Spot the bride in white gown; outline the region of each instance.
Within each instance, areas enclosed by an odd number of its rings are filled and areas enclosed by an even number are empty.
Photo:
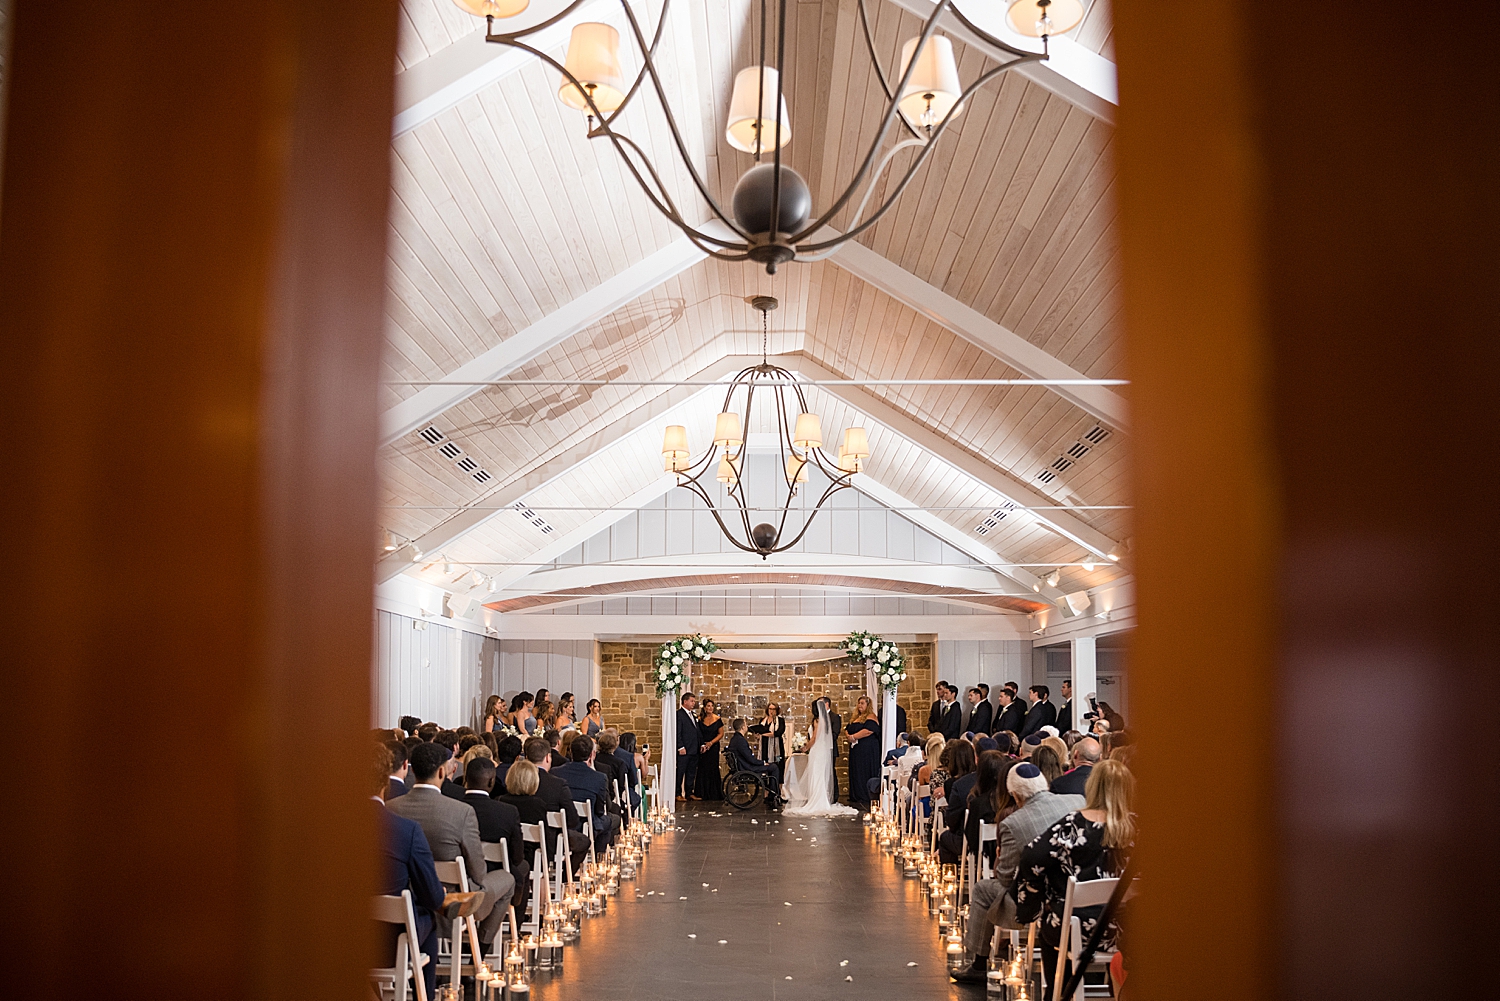
[[[826,708],[820,700],[816,705],[817,713],[806,749],[806,763],[796,781],[788,780],[787,803],[782,811],[783,815],[825,817],[858,815],[858,810],[833,802],[831,796],[834,775],[832,735]]]

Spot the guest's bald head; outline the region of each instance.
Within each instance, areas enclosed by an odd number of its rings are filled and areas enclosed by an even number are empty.
[[[1100,760],[1102,749],[1098,741],[1092,737],[1084,737],[1076,742],[1072,749],[1072,759],[1075,766],[1090,765],[1096,764]]]

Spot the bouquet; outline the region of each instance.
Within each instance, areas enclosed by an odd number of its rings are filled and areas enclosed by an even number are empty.
[[[895,643],[884,640],[876,634],[856,630],[840,643],[840,647],[845,650],[851,663],[873,667],[881,686],[888,691],[895,690],[906,677],[904,659]]]
[[[806,746],[809,739],[807,733],[799,730],[792,734],[790,741],[791,748],[793,753],[799,752]]]
[[[670,692],[678,690],[685,684],[688,666],[695,661],[707,661],[718,648],[712,640],[699,634],[681,636],[658,647],[654,660],[654,672],[657,696],[663,698]]]

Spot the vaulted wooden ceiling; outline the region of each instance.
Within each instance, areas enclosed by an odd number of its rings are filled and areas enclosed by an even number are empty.
[[[430,420],[486,479],[414,433],[397,437],[382,451],[384,525],[402,539],[434,538],[458,515],[468,527],[441,548],[446,557],[486,573],[533,558],[544,542],[520,515],[481,512],[517,494],[562,535],[588,526],[596,515],[578,508],[619,505],[660,478],[660,426],[686,422],[702,445],[719,400],[662,385],[594,384],[687,381],[762,348],[758,317],[743,301],[752,294],[775,294],[768,349],[806,376],[873,380],[1017,378],[1025,374],[1000,356],[855,273],[833,259],[785,266],[773,277],[751,264],[702,259],[530,358],[503,380],[435,413]],[[672,244],[680,235],[650,207],[610,146],[586,139],[582,116],[558,102],[556,74],[534,62],[499,78],[394,139],[383,407],[392,408],[454,372]],[[1124,379],[1110,123],[1029,78],[1011,72],[972,97],[901,202],[859,241],[891,265],[1088,378]],[[857,423],[871,427],[870,480],[1014,563],[1062,567],[1057,595],[1125,577],[1127,565],[1075,566],[1088,552],[1068,524],[1124,547],[1129,535],[1129,432],[1048,386],[873,386],[808,389],[828,432]],[[851,0],[791,3],[788,32],[789,161],[811,184],[815,211],[833,200],[873,138],[883,103]],[[756,6],[746,0],[678,1],[662,43],[669,95],[691,155],[721,205],[752,160],[722,142],[722,119],[734,70],[752,61]],[[404,0],[399,71],[419,68],[484,27],[447,0]],[[671,153],[659,106],[651,98],[622,115],[622,130],[642,141],[688,216],[707,221],[711,212]],[[869,0],[875,45],[890,67],[921,23],[906,1]],[[1092,53],[1111,52],[1107,3],[1096,0],[1073,40]],[[1010,518],[978,535],[987,512],[1028,490],[1032,505],[1074,510]],[[990,64],[976,46],[954,45],[965,81]],[[588,18],[606,19],[617,0],[594,0]]]

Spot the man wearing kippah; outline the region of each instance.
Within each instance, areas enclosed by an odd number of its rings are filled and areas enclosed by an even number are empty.
[[[1083,808],[1086,800],[1082,796],[1053,794],[1048,788],[1047,780],[1035,765],[1024,761],[1010,770],[1006,783],[1007,790],[1021,805],[1016,811],[999,823],[997,853],[994,878],[975,881],[972,893],[965,948],[976,957],[970,968],[952,976],[959,983],[984,983],[990,942],[995,926],[1014,927],[1014,900],[1008,893],[1015,879],[1021,851],[1030,841],[1067,815]]]

